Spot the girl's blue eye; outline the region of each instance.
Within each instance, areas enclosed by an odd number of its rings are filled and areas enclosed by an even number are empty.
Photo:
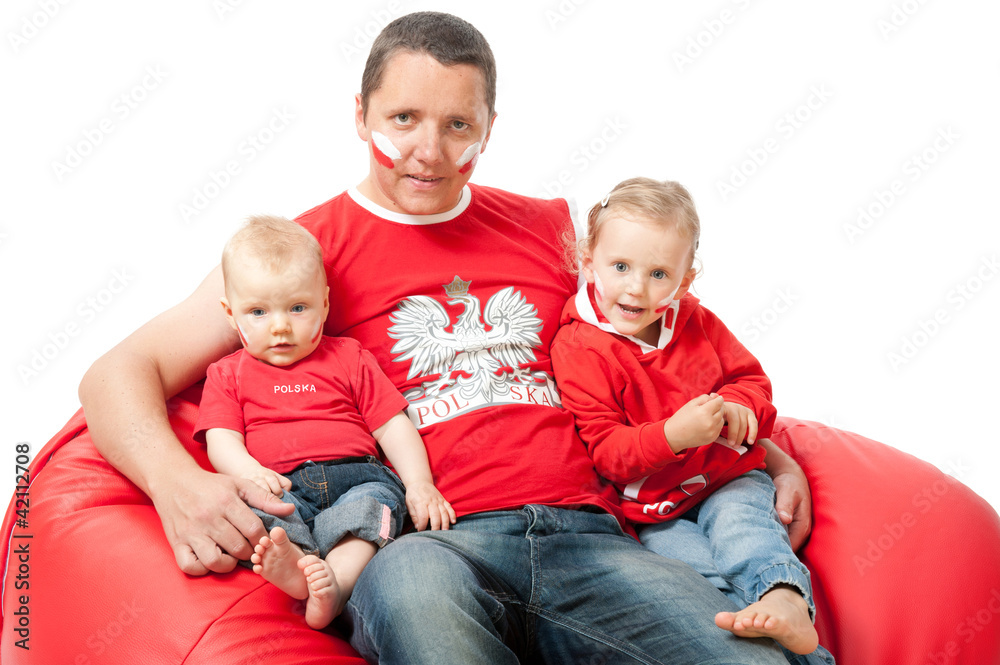
[[[655,270],[651,273],[653,278],[659,280],[665,279],[667,276],[665,272],[661,270]]]
[[[292,307],[292,312],[295,313],[300,313],[305,311],[305,306],[303,305],[296,305]]]
[[[251,315],[255,317],[261,317],[265,315],[265,311],[261,308],[256,308],[250,311]]]
[[[624,262],[618,262],[613,265],[613,269],[617,272],[621,273],[627,271],[628,267]]]

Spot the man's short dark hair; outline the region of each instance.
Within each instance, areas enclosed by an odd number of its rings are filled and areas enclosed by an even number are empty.
[[[366,113],[370,96],[380,87],[387,62],[400,51],[426,53],[445,66],[468,64],[477,67],[482,73],[485,86],[485,94],[490,116],[494,115],[496,92],[496,66],[492,50],[482,33],[467,21],[447,13],[433,12],[415,12],[401,17],[388,24],[374,41],[363,73],[361,91],[362,105]]]

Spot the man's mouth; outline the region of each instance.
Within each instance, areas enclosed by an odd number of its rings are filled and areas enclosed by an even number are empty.
[[[442,178],[436,177],[426,177],[410,174],[406,177],[422,182],[436,182]]]

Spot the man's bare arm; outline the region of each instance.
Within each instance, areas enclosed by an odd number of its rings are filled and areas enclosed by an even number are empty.
[[[250,482],[204,471],[184,449],[169,425],[165,400],[204,377],[209,364],[238,348],[239,340],[226,321],[218,301],[224,291],[221,270],[217,267],[185,301],[151,320],[95,362],[83,378],[79,391],[94,444],[104,457],[152,498],[180,569],[189,574],[231,571],[237,558],[248,559],[253,546],[265,532],[259,519],[246,506],[244,501],[271,512],[287,513],[290,507]]]
[[[776,486],[777,494],[775,506],[781,520],[788,528],[792,548],[795,552],[803,545],[811,530],[811,491],[805,474],[797,462],[769,439],[759,439],[757,445],[763,445],[767,451],[766,459],[767,471]]]

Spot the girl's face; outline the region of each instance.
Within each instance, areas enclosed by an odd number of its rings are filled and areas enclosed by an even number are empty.
[[[596,300],[601,312],[619,334],[635,337],[653,346],[658,343],[661,315],[672,300],[681,298],[687,291],[695,276],[695,270],[691,268],[692,252],[691,242],[678,235],[675,225],[632,215],[610,213],[604,221],[596,245],[583,255],[582,270],[587,281],[595,285]]]

